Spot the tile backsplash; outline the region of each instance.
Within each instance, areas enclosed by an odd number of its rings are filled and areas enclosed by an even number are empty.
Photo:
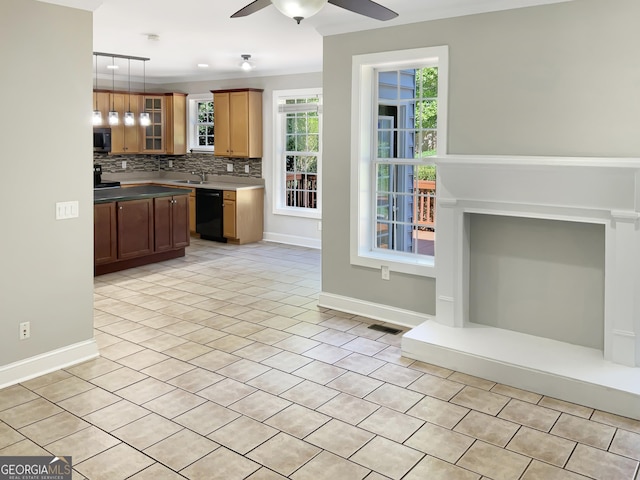
[[[209,175],[221,175],[254,178],[262,178],[262,159],[244,159],[217,157],[210,153],[195,152],[184,155],[111,155],[104,153],[94,153],[94,162],[102,165],[103,173],[113,173],[156,172],[161,171],[179,173],[190,173],[191,171],[204,172]],[[233,164],[233,172],[227,172],[227,164]],[[126,169],[122,169],[122,161],[126,161]],[[249,165],[249,173],[245,173],[245,165]],[[168,167],[171,159],[172,166]]]

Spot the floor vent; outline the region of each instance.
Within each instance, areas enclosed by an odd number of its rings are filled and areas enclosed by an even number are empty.
[[[370,329],[387,333],[395,335],[402,332],[402,330],[389,327],[381,325],[374,324],[367,327]]]

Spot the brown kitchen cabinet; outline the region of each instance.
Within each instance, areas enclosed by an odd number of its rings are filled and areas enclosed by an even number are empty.
[[[142,153],[186,154],[186,94],[178,93],[171,93],[162,95],[142,95],[142,111],[149,113],[151,124],[142,128],[141,149]]]
[[[152,254],[154,251],[154,223],[153,198],[145,198],[136,200],[129,200],[121,202],[117,202],[117,216],[118,228],[117,243],[118,259],[123,260]]]
[[[229,243],[238,244],[244,244],[262,240],[263,230],[264,188],[256,188],[254,189],[240,189],[236,191],[223,191],[223,235]]]
[[[138,95],[125,93],[111,93],[112,106],[119,115],[119,124],[115,126],[111,126],[111,142],[112,140],[111,151],[112,154],[124,154],[139,153],[139,134],[140,130],[139,121],[139,99]],[[124,125],[124,116],[126,111],[130,111],[134,114],[135,124],[131,126]]]
[[[223,156],[239,158],[262,158],[262,89],[234,89],[232,90],[218,90],[212,91],[214,98],[214,121],[216,133],[214,152],[216,156]]]
[[[97,204],[94,205],[94,264],[99,265],[113,262],[117,260],[117,235],[116,212],[116,203]]]
[[[189,226],[189,200],[187,195],[181,195],[170,197],[158,197],[153,199],[154,205],[154,232],[155,252],[160,252],[188,246],[190,241]]]

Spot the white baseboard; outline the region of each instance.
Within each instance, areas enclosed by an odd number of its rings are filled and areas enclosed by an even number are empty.
[[[0,367],[0,389],[64,368],[98,357],[99,353],[97,345],[94,339],[81,342],[6,365]]]
[[[292,235],[282,234],[277,233],[263,232],[263,240],[271,242],[305,247],[317,249],[321,249],[321,239],[317,239],[308,237],[304,237]]]
[[[640,419],[640,368],[628,367],[604,360],[602,352],[598,350],[516,332],[473,324],[465,329],[445,326],[430,320],[406,333],[402,339],[402,355],[407,357],[555,398],[625,416]]]
[[[415,327],[434,317],[430,315],[402,309],[390,306],[361,300],[325,292],[322,292],[319,297],[318,304],[319,306],[366,317],[386,322],[408,327]]]

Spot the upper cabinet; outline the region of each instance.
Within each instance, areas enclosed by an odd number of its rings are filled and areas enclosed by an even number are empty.
[[[234,89],[232,90],[218,90],[212,91],[214,98],[215,153],[216,156],[222,156],[242,158],[262,158],[262,90],[256,89]]]
[[[186,119],[186,94],[179,93],[157,94],[143,94],[123,92],[102,91],[94,92],[94,103],[101,112],[104,126],[108,126],[108,111],[114,108],[119,116],[119,125],[111,126],[112,134],[112,154],[131,154],[136,153],[186,155],[187,136]],[[134,113],[135,126],[124,126],[124,114],[127,110]],[[139,116],[141,112],[149,113],[151,124],[145,127],[140,125]]]
[[[149,113],[151,124],[143,128],[142,147],[142,153],[186,154],[186,94],[175,93],[160,95],[143,95],[143,111]]]

